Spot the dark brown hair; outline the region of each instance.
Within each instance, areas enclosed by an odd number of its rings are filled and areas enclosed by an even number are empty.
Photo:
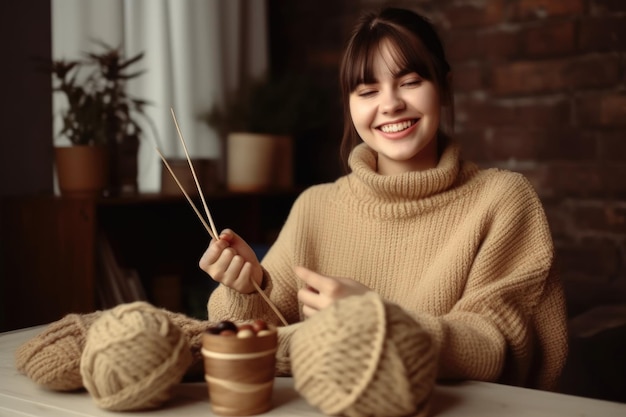
[[[432,24],[424,17],[410,10],[394,8],[386,8],[379,12],[370,12],[363,15],[357,24],[345,50],[340,69],[340,82],[344,113],[344,131],[341,144],[341,156],[347,168],[347,158],[352,149],[361,141],[353,124],[349,108],[349,97],[359,84],[373,81],[374,60],[383,41],[389,42],[394,51],[395,64],[402,70],[409,70],[417,73],[423,78],[435,84],[443,105],[442,122],[439,134],[448,135],[453,131],[454,118],[453,93],[449,78],[450,67],[446,59],[441,41]]]

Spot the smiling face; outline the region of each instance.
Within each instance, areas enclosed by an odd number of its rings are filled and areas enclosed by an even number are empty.
[[[437,148],[437,134],[439,127],[441,108],[441,102],[438,91],[434,83],[425,79],[416,72],[406,70],[398,65],[389,42],[382,42],[378,52],[374,55],[372,64],[372,78],[359,83],[349,96],[349,108],[352,121],[359,136],[365,143],[378,153],[378,172],[384,175],[397,174],[411,171],[422,170],[435,167],[438,161]]]
[[[345,49],[340,66],[340,80],[344,113],[344,130],[340,149],[345,166],[349,172],[349,156],[354,147],[364,141],[378,152],[378,173],[388,174],[427,169],[436,166],[440,153],[454,130],[454,101],[451,81],[451,69],[446,59],[442,44],[432,24],[422,16],[406,9],[388,8],[378,12],[365,13],[359,21]]]

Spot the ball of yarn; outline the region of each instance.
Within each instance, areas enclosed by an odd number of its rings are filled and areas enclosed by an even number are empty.
[[[98,406],[104,409],[120,411],[156,408],[170,398],[172,386],[181,380],[192,360],[190,350],[186,339],[179,328],[172,323],[166,312],[144,302],[136,302],[120,305],[104,312],[100,318],[94,322],[87,334],[87,341],[81,358],[80,369],[84,385]]]
[[[292,336],[290,346],[291,364],[296,390],[311,404],[326,414],[354,417],[368,416],[393,417],[426,415],[437,372],[437,358],[436,351],[429,334],[397,305],[383,301],[377,294],[371,292],[366,294],[342,299],[308,319]]]
[[[100,311],[87,314],[68,314],[61,319],[50,324],[40,333],[20,346],[15,353],[15,360],[17,370],[31,379],[37,384],[45,388],[58,391],[70,391],[84,388],[80,371],[80,359],[85,343],[88,330],[92,323],[102,315]]]

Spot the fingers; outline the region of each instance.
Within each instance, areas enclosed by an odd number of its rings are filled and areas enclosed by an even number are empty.
[[[221,253],[218,259],[210,265],[204,270],[210,275],[212,279],[241,293],[249,293],[255,291],[251,283],[253,267],[251,263],[247,261],[232,248],[226,247]]]
[[[241,293],[249,293],[254,291],[254,287],[251,282],[251,279],[255,279],[259,284],[262,280],[262,271],[260,266],[256,257],[245,241],[229,229],[225,229],[220,235],[218,240],[212,239],[207,249],[202,256],[199,262],[200,268],[213,278],[212,279]]]
[[[240,255],[234,255],[231,259],[225,271],[221,277],[221,283],[241,293],[249,293],[254,290],[251,284],[251,276],[252,266],[250,262],[246,262]]]
[[[333,277],[320,274],[301,266],[296,266],[293,271],[305,282],[305,287],[298,291],[298,298],[303,306],[303,314],[308,317],[325,308],[340,299],[353,295],[363,294],[371,290],[353,279],[342,277]]]
[[[315,272],[307,268],[300,266],[296,266],[294,269],[295,273],[302,279],[309,288],[330,298],[341,298],[344,288],[344,281],[342,278],[326,276]]]
[[[303,305],[303,313],[306,318],[308,318],[312,316],[318,312],[319,310],[312,309],[312,308],[306,305]]]
[[[323,288],[327,286],[328,277],[318,274],[306,268],[297,265],[294,270],[299,277],[305,282],[306,286],[298,291],[297,295],[298,299],[303,305],[303,313],[306,317],[310,317],[332,303],[332,299],[320,290],[320,286]]]
[[[328,282],[328,278],[309,269],[301,266],[295,266],[294,270],[297,276],[301,278],[310,288],[314,289],[318,292],[320,292],[320,288],[325,286]]]
[[[316,311],[318,311],[325,307],[327,301],[324,296],[311,289],[307,288],[303,288],[298,291],[297,295],[298,299],[304,306]]]

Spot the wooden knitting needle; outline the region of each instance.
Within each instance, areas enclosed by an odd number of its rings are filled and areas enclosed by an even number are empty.
[[[155,147],[158,154],[174,180],[186,198],[198,217],[209,234],[213,239],[218,240],[218,236],[209,226],[206,222],[204,218],[195,205],[175,174],[164,156],[159,148]]]
[[[175,114],[171,107],[171,111],[178,134],[182,144],[193,176],[199,193],[204,206],[205,211],[211,225],[211,227],[209,227],[203,217],[174,173],[166,159],[158,147],[156,147],[157,152],[171,175],[187,199],[187,200],[206,229],[213,239],[219,240],[219,235],[216,230],[213,220],[207,205],[201,188],[196,176],[194,168],[188,153],[184,139],[178,125]],[[251,281],[255,289],[270,307],[285,326],[289,324],[276,306],[263,291],[253,278]]]
[[[192,163],[187,149],[186,144],[178,124],[173,108],[171,108],[171,112],[178,134],[180,140],[183,146],[184,151],[191,171],[202,202],[204,207],[205,212],[209,221],[211,225],[211,229],[213,232],[213,236],[216,240],[219,235],[214,224],[212,217],[209,210],[203,193],[194,168]]]
[[[266,302],[285,326],[289,325],[288,324],[288,323],[276,306],[269,298],[260,287],[256,282],[255,280],[251,278],[250,280],[255,288],[255,289],[261,296]]]

